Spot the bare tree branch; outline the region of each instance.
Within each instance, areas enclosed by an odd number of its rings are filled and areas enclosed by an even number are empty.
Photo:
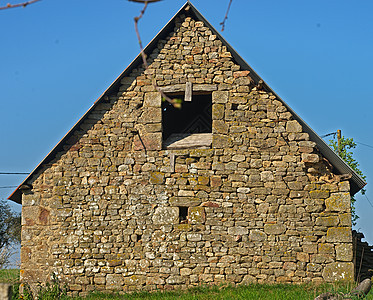
[[[147,62],[147,58],[143,48],[142,42],[139,31],[138,27],[138,23],[145,13],[148,3],[157,2],[162,1],[160,0],[151,0],[147,1],[139,0],[128,0],[130,1],[140,3],[144,3],[144,6],[140,13],[140,15],[134,18],[135,25],[135,29],[139,44],[141,50],[141,54],[143,62],[145,69],[148,69],[149,66]],[[157,84],[155,78],[156,77],[153,77],[152,82],[152,84],[157,91],[161,93],[162,98],[163,98],[172,105],[177,108],[181,108],[181,106],[180,102],[167,96]]]
[[[228,18],[228,16],[230,9],[232,1],[233,0],[229,0],[231,1],[229,2],[226,14],[223,20],[223,21],[219,24],[223,26],[222,27],[221,31],[224,31],[225,27],[225,23]]]
[[[0,7],[0,10],[8,9],[10,8],[25,7],[29,5],[30,4],[36,3],[37,2],[42,0],[30,0],[32,1],[22,2],[24,3],[12,4],[8,3],[6,6]],[[130,0],[132,1],[134,0]]]

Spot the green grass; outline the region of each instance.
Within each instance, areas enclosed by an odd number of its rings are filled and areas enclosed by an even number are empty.
[[[20,271],[19,269],[0,269],[0,283],[15,283],[19,281]]]
[[[108,294],[98,293],[92,294],[84,298],[80,297],[71,298],[67,297],[63,299],[71,299],[78,300],[82,299],[89,300],[104,300],[102,299],[115,300],[135,299],[164,300],[178,299],[189,300],[210,300],[231,299],[280,300],[287,299],[292,300],[313,299],[320,294],[324,292],[341,292],[346,293],[351,290],[352,286],[343,284],[333,285],[322,285],[318,286],[312,285],[288,285],[284,284],[268,285],[260,285],[256,284],[252,285],[235,287],[216,287],[199,287],[190,289],[186,291],[171,291],[148,293],[145,292],[141,293],[126,294],[122,295],[118,294]],[[370,292],[366,299],[373,299],[373,292]]]
[[[293,300],[313,299],[318,295],[324,292],[338,292],[347,293],[357,285],[338,283],[336,284],[326,284],[322,285],[304,284],[300,285],[280,284],[266,285],[255,284],[244,286],[239,286],[235,287],[229,286],[201,286],[192,288],[187,290],[161,291],[149,293],[147,292],[140,292],[128,294],[118,293],[109,294],[105,293],[93,293],[86,297],[72,297],[62,296],[60,300],[126,300],[128,299],[135,300],[139,299],[144,300],[169,300],[173,299],[192,300],[211,300],[232,299],[281,300],[286,299]],[[19,280],[19,269],[4,269],[0,271],[0,282],[4,282],[15,283],[16,287]],[[373,300],[373,291],[371,291],[365,299]],[[52,283],[51,288],[56,287]]]

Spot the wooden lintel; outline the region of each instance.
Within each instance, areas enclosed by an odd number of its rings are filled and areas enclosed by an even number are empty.
[[[186,82],[185,94],[184,101],[189,102],[193,101],[192,100],[192,83],[190,82]]]
[[[209,92],[216,91],[218,88],[216,84],[197,84],[193,85],[193,91],[196,92]]]
[[[218,88],[216,84],[193,84],[192,88],[193,92],[209,92],[216,91]],[[162,87],[161,88],[164,93],[184,93],[186,90],[186,84],[177,84],[173,85]]]
[[[185,92],[185,84],[176,84],[174,85],[173,85],[162,87],[161,88],[164,93],[172,93],[181,92]]]

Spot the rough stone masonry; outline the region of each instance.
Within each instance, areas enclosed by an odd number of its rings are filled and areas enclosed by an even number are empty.
[[[67,285],[71,294],[84,295],[91,291],[128,291],[183,288],[203,284],[270,282],[317,282],[353,279],[351,223],[349,181],[335,174],[307,133],[279,99],[253,79],[250,71],[242,69],[222,41],[197,17],[184,8],[175,16],[166,35],[160,38],[149,56],[149,68],[145,71],[140,63],[124,76],[119,87],[91,110],[63,143],[51,160],[44,162],[22,191],[22,215],[21,280],[30,283],[45,282],[53,272]],[[210,142],[202,146],[189,143],[187,148],[165,148],[162,133],[162,98],[153,83],[167,91],[184,93],[187,81],[191,83],[193,95],[204,94],[212,98]]]

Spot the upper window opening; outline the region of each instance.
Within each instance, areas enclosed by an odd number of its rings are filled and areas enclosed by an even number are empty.
[[[162,102],[162,116],[163,136],[163,140],[166,147],[169,148],[170,144],[185,138],[193,139],[194,141],[204,139],[211,137],[212,129],[212,94],[203,94],[201,95],[192,95],[192,101],[184,101],[184,95],[173,95],[172,98],[179,98],[183,100],[181,108],[175,108],[173,105],[166,101]],[[210,132],[210,135],[200,135],[198,138],[191,135],[200,134],[206,134]]]

